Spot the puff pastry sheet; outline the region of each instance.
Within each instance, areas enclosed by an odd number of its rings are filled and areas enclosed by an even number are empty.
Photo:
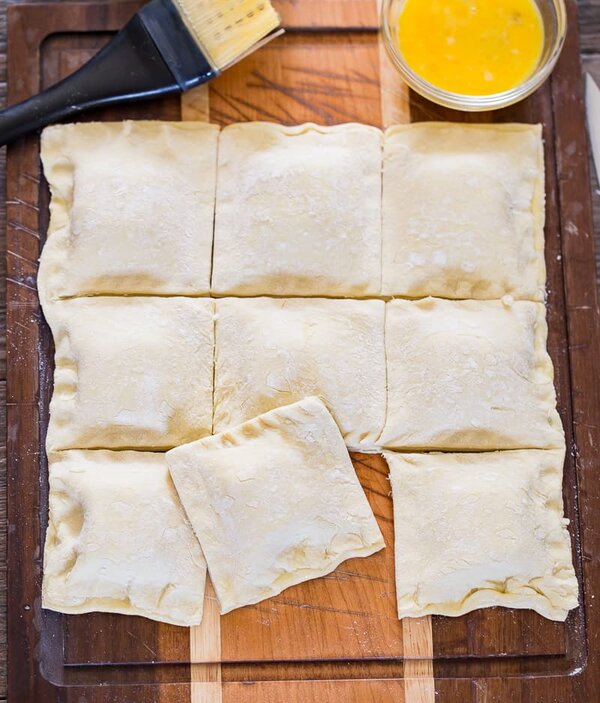
[[[206,563],[198,542],[181,506],[169,475],[164,455],[144,452],[81,451],[73,450],[50,455],[49,523],[46,538],[42,602],[43,607],[65,613],[80,613],[99,611],[139,615],[177,625],[193,625],[201,622],[206,571]]]
[[[429,298],[418,301],[395,300],[386,305],[386,345],[388,380],[387,418],[381,441],[382,446],[398,449],[508,449],[561,447],[565,443],[562,427],[556,408],[552,363],[546,349],[547,330],[544,304],[525,301],[452,301]]]
[[[330,573],[345,559],[370,555],[384,547],[383,538],[355,472],[337,426],[323,404],[316,398],[307,398],[297,403],[271,411],[231,430],[172,450],[167,453],[167,461],[179,495],[206,556],[209,572],[223,613],[274,596],[289,586]]]
[[[384,151],[383,202],[383,293],[416,298],[430,295],[449,298],[497,299],[508,293],[517,299],[543,300],[545,280],[544,244],[544,183],[543,150],[540,125],[517,124],[495,125],[462,125],[442,123],[424,123],[391,127],[386,133]]]
[[[368,451],[373,449],[383,427],[385,410],[384,302],[375,300],[277,299],[264,298],[248,299],[227,299],[216,300],[217,319],[216,326],[214,432],[222,431],[269,410],[314,395],[321,397],[332,413],[348,445],[357,450]]]
[[[260,122],[230,125],[220,135],[212,291],[217,294],[238,295],[286,295],[359,296],[380,293],[381,265],[381,161],[382,133],[376,128],[355,124],[325,127],[309,124],[292,127]]]
[[[209,299],[134,297],[93,297],[59,301],[46,307],[46,314],[54,336],[56,351],[54,394],[50,404],[50,421],[47,440],[48,450],[73,448],[164,449],[211,433],[212,416],[213,342],[213,301]]]
[[[71,124],[48,127],[42,135],[42,156],[44,171],[52,192],[48,238],[41,257],[38,285],[42,301],[71,296],[106,294],[205,294],[209,292],[216,171],[218,126],[198,122],[141,122]]]
[[[562,504],[562,473],[564,449],[461,454],[408,454],[384,453],[389,465],[393,496],[397,600],[399,617],[418,617],[428,614],[459,616],[478,608],[496,606],[533,609],[548,619],[563,621],[578,601],[578,586],[571,559],[571,546]]]

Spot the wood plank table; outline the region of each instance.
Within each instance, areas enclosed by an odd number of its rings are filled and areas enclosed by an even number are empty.
[[[0,701],[6,700],[6,666],[5,659],[6,637],[6,575],[5,494],[6,486],[5,463],[5,438],[0,439],[0,522],[3,526],[0,530]],[[600,0],[581,0],[579,18],[581,37],[582,62],[584,71],[588,71],[600,82]],[[3,291],[0,306],[0,405],[4,425],[5,409],[4,405],[5,399],[5,304]],[[3,104],[6,92],[5,73],[6,62],[5,21],[5,2],[0,3],[0,100]],[[596,249],[597,264],[600,263],[600,196],[595,175],[593,175],[591,186],[594,192],[594,204]],[[0,274],[5,277],[5,225],[6,211],[3,194],[0,198]],[[4,150],[2,149],[0,167],[0,192],[4,194]]]

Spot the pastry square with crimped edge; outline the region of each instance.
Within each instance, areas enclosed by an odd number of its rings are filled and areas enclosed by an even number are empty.
[[[387,410],[385,427],[379,442],[382,446],[395,449],[483,450],[560,447],[564,445],[564,436],[556,405],[552,362],[546,350],[547,330],[544,304],[527,301],[455,301],[427,298],[419,301],[396,300],[386,303]]]
[[[271,409],[292,403],[310,395],[321,396],[333,415],[349,447],[358,451],[374,451],[385,420],[385,393],[384,302],[379,300],[342,300],[320,299],[227,298],[216,300],[214,432],[225,430]]]
[[[212,291],[220,295],[249,295],[362,296],[379,294],[381,277],[381,130],[365,125],[349,124],[326,127],[308,124],[291,127],[261,122],[230,125],[220,135]]]
[[[206,564],[201,548],[186,517],[169,474],[164,454],[131,451],[117,452],[102,450],[73,450],[49,454],[49,523],[46,535],[42,597],[43,607],[61,612],[74,614],[98,611],[137,615],[177,625],[189,626],[199,624],[202,619]]]
[[[47,128],[42,135],[42,162],[52,193],[48,236],[41,257],[38,285],[42,302],[70,296],[111,294],[166,294],[201,295],[209,292],[215,191],[218,126],[199,122],[175,122],[128,121],[115,123],[93,123],[58,125]]]
[[[212,409],[214,303],[211,299],[193,298],[119,297],[70,298],[47,305],[45,311],[56,342],[54,392],[51,402],[47,446],[49,450],[88,448],[135,449],[166,449],[211,433]]]
[[[520,124],[462,125],[440,122],[393,126],[385,133],[383,180],[383,294],[417,298],[429,295],[457,299],[498,299],[507,293],[518,299],[543,300],[545,283],[544,238],[544,171],[541,126]]]
[[[225,432],[176,448],[167,453],[167,462],[180,498],[203,549],[222,613],[269,598],[294,585],[329,573],[347,559],[370,555],[384,547],[383,537],[355,472],[338,428],[323,403],[315,397],[276,409]]]
[[[564,621],[570,609],[578,606],[578,586],[572,562],[571,547],[562,501],[562,476],[564,449],[550,450],[521,450],[487,453],[450,454],[412,454],[384,453],[390,469],[394,516],[396,588],[399,617],[419,617],[429,614],[459,616],[478,608],[497,606],[533,609],[548,619]]]

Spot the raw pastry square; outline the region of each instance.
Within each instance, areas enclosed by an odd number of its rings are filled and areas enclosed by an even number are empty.
[[[48,127],[42,135],[42,157],[45,174],[52,191],[48,237],[41,259],[38,284],[42,301],[71,296],[106,294],[205,294],[209,291],[216,174],[218,127],[203,122],[132,122],[72,124]]]
[[[229,125],[220,136],[212,291],[219,294],[236,295],[288,295],[355,296],[380,293],[381,275],[381,132],[377,128],[355,124],[324,127],[308,124],[292,127],[260,122]]]
[[[202,618],[206,565],[200,546],[182,508],[167,468],[164,454],[128,451],[124,452],[73,450],[50,455],[49,523],[46,538],[42,603],[43,607],[65,613],[81,613],[98,611],[138,615],[173,624],[190,626],[200,623]]]
[[[399,449],[508,449],[561,447],[564,443],[561,421],[556,410],[552,363],[546,349],[547,330],[544,304],[525,301],[452,301],[428,298],[418,301],[395,300],[388,303],[386,309],[386,346],[388,381],[387,419],[381,439],[382,446]]]
[[[389,465],[393,497],[397,602],[399,617],[418,617],[428,614],[459,616],[478,608],[496,606],[533,609],[548,619],[563,621],[578,601],[578,586],[572,563],[570,540],[563,515],[562,488],[563,449],[460,454],[400,454],[384,452]]]
[[[210,434],[212,418],[213,340],[213,301],[208,299],[135,297],[96,297],[65,300],[47,306],[46,313],[54,336],[56,351],[56,365],[47,442],[48,449],[92,448],[138,449],[165,449]]]
[[[544,182],[543,149],[540,125],[459,125],[443,123],[424,123],[392,127],[386,132],[384,150],[383,205],[383,293],[416,298],[431,295],[449,298],[497,299],[508,293],[518,299],[543,300],[545,281],[544,243]]]
[[[375,300],[278,299],[259,298],[255,299],[217,299],[215,392],[213,424],[215,433],[231,427],[271,409],[292,403],[311,394],[322,398],[332,413],[348,445],[357,450],[372,450],[381,432],[385,418],[384,302]]]
[[[183,505],[202,546],[222,613],[274,596],[288,587],[329,573],[347,559],[367,556],[385,547],[383,538],[353,467],[338,428],[322,402],[314,397],[269,412],[230,430],[167,452],[167,463]]]

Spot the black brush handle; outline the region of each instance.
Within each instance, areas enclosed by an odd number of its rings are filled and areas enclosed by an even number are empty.
[[[181,91],[207,81],[218,73],[208,62],[190,34],[170,0],[151,0],[115,37],[112,41],[78,71],[45,91],[25,101],[0,112],[0,147],[29,132],[61,119],[73,117],[87,109],[109,104],[150,98]]]

